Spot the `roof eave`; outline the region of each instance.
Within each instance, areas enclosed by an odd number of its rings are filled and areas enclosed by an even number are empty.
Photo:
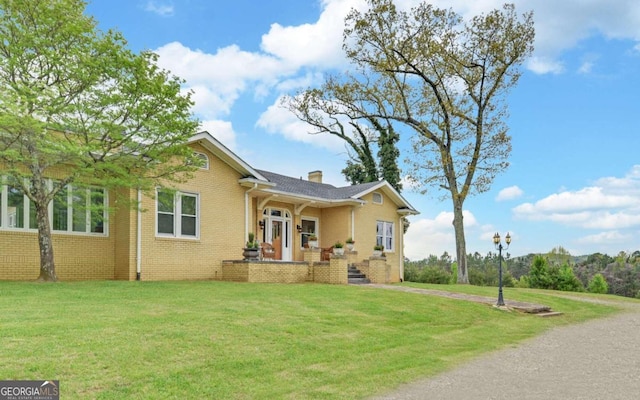
[[[420,214],[420,212],[414,209],[410,208],[400,208],[397,210],[398,214],[405,216],[408,215],[416,215]]]
[[[282,191],[271,189],[266,189],[261,192],[284,197],[288,197],[293,199],[297,199],[301,201],[311,201],[317,204],[325,204],[334,206],[341,205],[361,205],[367,203],[360,199],[349,198],[341,199],[329,199],[320,197],[312,196],[305,195]]]
[[[419,214],[419,213],[397,190],[386,181],[383,180],[378,184],[360,192],[352,196],[352,198],[358,198],[370,193],[381,188],[385,188],[389,190],[394,198],[395,203],[400,206],[399,210],[405,209],[410,210],[415,214]]]
[[[249,187],[257,185],[261,188],[266,188],[275,187],[276,185],[275,183],[251,177],[246,177],[248,178],[242,178],[238,181],[242,187]]]
[[[268,182],[268,180],[247,163],[210,134],[206,131],[203,131],[196,134],[189,139],[188,144],[198,143],[215,155],[232,168],[244,176],[252,176],[261,181]]]

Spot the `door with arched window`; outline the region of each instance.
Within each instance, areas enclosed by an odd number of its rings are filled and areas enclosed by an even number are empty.
[[[291,225],[292,223],[290,211],[272,208],[266,208],[263,212],[264,227],[262,240],[272,245],[275,252],[274,260],[291,261],[292,253],[292,240]]]

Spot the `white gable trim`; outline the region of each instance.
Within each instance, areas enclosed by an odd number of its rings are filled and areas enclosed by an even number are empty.
[[[188,142],[190,144],[199,143],[217,157],[244,176],[252,176],[261,181],[268,182],[268,180],[248,164],[211,135],[206,130],[193,135]]]
[[[412,215],[416,215],[420,213],[405,199],[399,194],[397,190],[386,181],[382,180],[377,184],[352,196],[353,199],[358,199],[368,194],[382,189],[391,199],[397,205],[398,205],[403,214]]]

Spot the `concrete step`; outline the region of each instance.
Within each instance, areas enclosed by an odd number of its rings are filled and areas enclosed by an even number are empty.
[[[546,312],[542,312],[533,314],[540,317],[547,317],[558,316],[564,314],[561,312],[557,312],[550,311]]]
[[[348,283],[351,284],[366,284],[371,283],[369,279],[355,266],[353,265],[349,265],[348,268]]]

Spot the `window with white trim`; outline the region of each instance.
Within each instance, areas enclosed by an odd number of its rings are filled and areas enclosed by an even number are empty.
[[[393,252],[394,250],[394,233],[395,231],[393,222],[381,221],[377,221],[376,228],[376,245],[384,245],[384,251]]]
[[[105,206],[107,195],[105,189],[93,187],[89,188],[67,185],[56,194],[53,201],[49,203],[48,210],[52,232],[99,233],[106,233],[107,210]],[[16,185],[7,184],[0,187],[0,228],[33,230],[37,230],[37,218],[34,203],[28,198],[20,187]],[[52,186],[49,180],[50,189]]]
[[[302,217],[301,220],[301,238],[300,242],[302,247],[308,244],[309,236],[313,235],[317,237],[317,231],[318,221],[316,218],[312,218]]]
[[[201,162],[201,164],[199,166],[200,169],[208,170],[209,168],[209,158],[206,154],[197,152],[194,152],[194,156],[200,160]]]
[[[103,189],[95,188],[72,187],[67,187],[69,202],[68,200],[67,217],[71,214],[71,229],[73,232],[96,233],[104,233],[104,227],[105,195]]]
[[[164,190],[158,190],[156,197],[157,223],[156,222],[158,236],[180,237],[187,238],[197,238],[199,234],[199,198],[198,194],[179,192],[175,192]]]
[[[383,198],[382,194],[378,192],[374,192],[372,195],[372,202],[375,204],[383,204]]]

